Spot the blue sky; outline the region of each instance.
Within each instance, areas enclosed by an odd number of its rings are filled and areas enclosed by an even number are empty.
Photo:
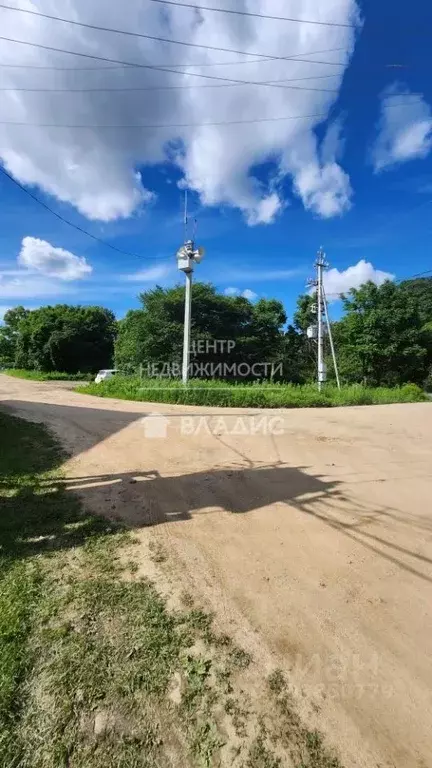
[[[203,45],[277,56],[331,50],[311,57],[312,61],[341,62],[339,69],[329,64],[274,60],[230,66],[233,53],[191,49],[68,27],[62,23],[0,9],[6,36],[132,62],[193,63],[195,71],[223,78],[273,81],[290,78],[297,87],[308,83],[317,93],[258,86],[102,94],[23,92],[21,88],[115,88],[198,82],[190,77],[121,69],[89,74],[47,68],[97,66],[97,62],[0,41],[0,62],[15,65],[0,68],[1,87],[9,89],[0,106],[1,120],[26,124],[0,127],[0,159],[9,173],[62,216],[133,256],[119,255],[56,219],[4,176],[0,176],[2,223],[0,234],[0,312],[21,302],[30,308],[53,302],[104,304],[120,316],[138,305],[137,294],[157,284],[170,286],[181,280],[174,258],[183,236],[181,186],[188,179],[190,219],[198,218],[197,241],[207,249],[195,278],[212,282],[222,291],[279,298],[292,316],[297,295],[304,291],[318,247],[323,245],[333,270],[326,277],[330,295],[370,277],[380,283],[388,274],[401,278],[432,269],[429,245],[432,227],[432,62],[430,54],[431,6],[426,0],[416,2],[414,16],[401,0],[362,1],[334,0],[323,10],[310,0],[248,0],[243,6],[249,10],[338,23],[355,23],[356,6],[362,17],[355,30],[281,22],[260,19],[244,33],[240,17],[198,12],[132,1],[126,14],[115,3],[94,2],[90,11],[82,0],[74,0],[61,14],[82,22],[136,30]],[[31,124],[83,125],[201,123],[307,115],[324,112],[326,119],[144,131],[138,129],[42,128]],[[58,3],[36,0],[34,10],[58,15]],[[202,2],[205,6],[239,8],[233,1]]]

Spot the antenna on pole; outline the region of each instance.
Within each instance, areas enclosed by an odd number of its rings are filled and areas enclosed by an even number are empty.
[[[184,194],[184,241],[186,242],[188,238],[188,191],[186,187]]]

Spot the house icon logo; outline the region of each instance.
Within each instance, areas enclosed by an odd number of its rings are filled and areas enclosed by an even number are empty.
[[[170,421],[166,416],[157,412],[153,412],[141,419],[144,429],[145,437],[152,439],[162,439],[167,437],[167,432]]]

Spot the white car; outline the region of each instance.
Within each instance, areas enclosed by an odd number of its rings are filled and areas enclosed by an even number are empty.
[[[109,379],[115,375],[118,372],[117,369],[102,369],[97,374],[95,379],[95,383],[100,383]]]

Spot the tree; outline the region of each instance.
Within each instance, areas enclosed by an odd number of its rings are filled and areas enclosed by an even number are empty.
[[[305,332],[309,326],[316,324],[317,320],[317,316],[313,309],[316,303],[316,299],[315,296],[308,294],[301,294],[297,300],[297,308],[294,314],[294,325],[297,330]]]
[[[379,385],[383,384],[392,385],[407,382],[421,383],[426,375],[427,363],[427,352],[422,335],[422,322],[416,301],[400,286],[388,281],[380,287],[369,281],[358,289],[352,289],[348,297],[344,298],[345,315],[339,322],[334,324],[334,335],[338,351],[340,371],[343,378],[349,381],[362,381],[367,384]]]
[[[25,320],[30,312],[22,306],[18,306],[7,311],[4,316],[4,323],[0,330],[0,365],[7,367],[14,365],[16,345],[19,333],[20,324]]]
[[[407,297],[409,301],[415,302],[420,318],[421,324],[425,325],[432,322],[432,277],[420,278],[403,281],[400,285],[400,289]]]
[[[283,371],[284,380],[287,380],[295,384],[302,384],[313,379],[315,374],[316,364],[316,351],[314,356],[313,343],[307,338],[306,334],[298,331],[293,325],[289,325],[284,338]]]
[[[193,290],[193,304],[191,334],[191,362],[196,365],[205,366],[210,363],[225,363],[229,366],[241,363],[270,362],[282,360],[283,350],[283,326],[287,319],[282,305],[279,301],[262,299],[254,304],[243,297],[230,297],[218,293],[212,284],[195,283]],[[120,324],[115,350],[116,363],[119,368],[127,370],[137,369],[140,365],[165,364],[180,366],[182,358],[183,340],[184,302],[185,294],[183,285],[167,289],[158,287],[140,295],[142,309],[129,312]],[[229,353],[226,345],[222,348],[215,341],[235,342]],[[199,344],[206,341],[210,344]]]
[[[14,343],[14,363],[16,367],[46,371],[59,370],[70,373],[94,371],[111,364],[116,326],[115,317],[110,310],[95,306],[86,307],[78,306],[56,305],[44,307],[27,313],[19,322]]]

